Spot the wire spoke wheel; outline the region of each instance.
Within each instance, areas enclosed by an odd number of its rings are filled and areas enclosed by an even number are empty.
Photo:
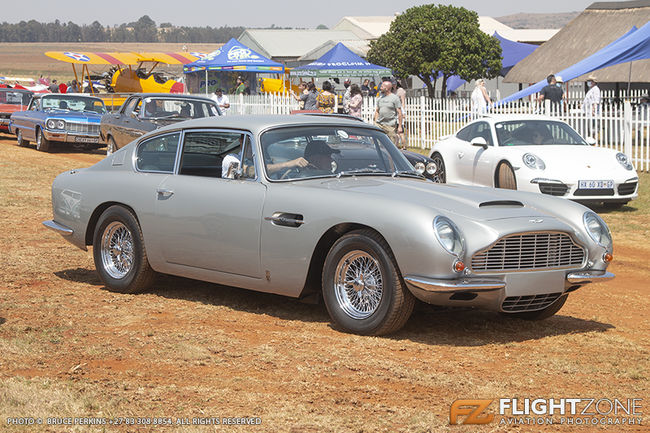
[[[436,153],[431,157],[436,166],[436,172],[432,175],[432,180],[437,183],[446,183],[446,178],[445,167],[444,162],[441,155]]]
[[[101,241],[101,257],[104,270],[112,277],[116,279],[122,279],[130,272],[133,267],[135,255],[134,256],[133,239],[131,231],[121,222],[116,221],[109,224],[104,231]]]
[[[370,316],[376,311],[380,304],[383,293],[383,278],[379,262],[365,251],[355,250],[349,252],[340,259],[335,272],[335,292],[337,301],[341,309],[350,317],[354,319],[364,319]]]

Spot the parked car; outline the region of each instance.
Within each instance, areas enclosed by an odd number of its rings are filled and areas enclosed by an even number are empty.
[[[333,321],[344,330],[361,334],[386,334],[400,329],[410,316],[416,298],[435,305],[481,308],[531,320],[547,318],[560,310],[569,293],[590,282],[608,280],[614,276],[606,271],[614,249],[608,227],[598,215],[580,204],[550,196],[514,191],[432,183],[418,174],[380,128],[359,122],[332,117],[282,116],[224,116],[193,120],[161,128],[138,139],[91,167],[63,172],[54,180],[52,190],[53,219],[43,223],[83,250],[92,244],[95,265],[103,283],[112,290],[133,293],[152,286],[156,272],[300,298],[322,296]]]
[[[16,135],[19,146],[27,146],[31,141],[35,141],[37,150],[42,151],[48,151],[55,142],[81,144],[87,147],[103,147],[99,135],[99,124],[101,117],[106,111],[103,101],[99,98],[77,94],[36,94],[32,99],[27,110],[13,113],[10,118],[10,132]]]
[[[215,101],[208,98],[196,96],[171,94],[167,93],[159,94],[142,93],[133,95],[124,102],[117,113],[106,114],[101,120],[101,137],[107,144],[107,154],[110,154],[146,133],[166,125],[189,119],[216,116],[221,114]]]
[[[637,197],[638,176],[633,166],[625,154],[612,149],[594,147],[595,140],[585,140],[567,123],[553,118],[534,115],[494,115],[481,118],[460,129],[457,133],[435,144],[430,154],[438,169],[437,176],[449,183],[490,186],[536,192],[578,201],[585,204],[604,203],[611,207],[619,207]]]
[[[10,117],[14,112],[26,110],[33,95],[31,91],[21,89],[7,88],[0,88],[0,132],[9,132],[9,128]]]

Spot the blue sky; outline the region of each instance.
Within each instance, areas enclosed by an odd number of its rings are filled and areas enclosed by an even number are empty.
[[[13,22],[33,19],[43,22],[49,22],[58,19],[63,22],[72,21],[79,24],[88,24],[96,20],[105,26],[134,21],[143,15],[149,15],[156,23],[169,22],[175,25],[211,26],[216,27],[225,25],[251,27],[265,27],[273,25],[285,27],[315,27],[321,23],[331,28],[344,16],[391,15],[417,5],[431,3],[426,1],[396,0],[328,0],[320,2],[289,0],[216,0],[208,1],[186,0],[158,0],[154,1],[110,0],[102,2],[93,2],[73,0],[22,0],[14,5],[4,5],[0,21]],[[581,11],[594,2],[578,0],[540,0],[534,1],[500,0],[458,0],[454,1],[436,1],[437,4],[451,4],[474,10],[479,14],[496,17],[521,12],[564,12]]]

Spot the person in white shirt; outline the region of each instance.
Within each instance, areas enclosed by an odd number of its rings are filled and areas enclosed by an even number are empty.
[[[211,97],[217,104],[220,110],[222,115],[226,115],[230,106],[229,98],[225,95],[223,95],[223,91],[221,88],[217,88],[214,93]]]
[[[598,117],[600,113],[601,97],[601,92],[597,84],[597,78],[591,74],[587,79],[587,85],[589,89],[583,101],[582,110],[588,120],[588,134],[589,136],[597,139],[598,131],[599,130]]]
[[[472,112],[481,114],[486,112],[488,107],[492,103],[485,87],[485,83],[483,79],[477,79],[476,82],[476,86],[471,95],[471,104]]]

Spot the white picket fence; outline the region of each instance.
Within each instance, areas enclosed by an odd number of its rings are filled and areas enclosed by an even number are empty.
[[[601,104],[600,112],[594,116],[589,116],[583,113],[578,102],[572,102],[560,110],[554,110],[548,102],[544,105],[528,100],[522,100],[489,109],[492,114],[544,114],[566,121],[584,137],[594,137],[598,146],[615,149],[624,153],[632,160],[638,171],[650,171],[650,110],[640,106],[632,106],[631,102]],[[435,142],[448,135],[453,134],[469,122],[481,115],[472,110],[470,99],[431,99],[425,96],[407,98],[404,112],[409,147],[424,149],[430,149]],[[229,95],[231,106],[228,115],[259,114],[286,114],[299,109],[298,102],[287,94],[259,94],[257,95]],[[372,124],[376,98],[365,97],[362,113],[363,120]]]

